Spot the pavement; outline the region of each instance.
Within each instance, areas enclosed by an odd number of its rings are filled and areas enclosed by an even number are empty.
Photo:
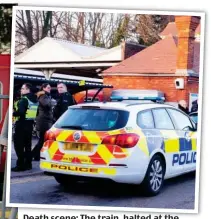
[[[39,175],[43,175],[43,170],[42,172],[39,166],[40,162],[38,161],[33,161],[32,164],[32,169],[30,170],[18,172],[12,172],[11,170],[11,179],[15,178],[31,176]],[[14,148],[13,144],[12,146],[12,150],[11,163],[11,168],[15,166],[16,166],[16,162],[17,158]],[[35,137],[32,141],[32,148],[34,147],[38,140]]]

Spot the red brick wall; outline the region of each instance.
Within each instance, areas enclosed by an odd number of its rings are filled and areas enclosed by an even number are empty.
[[[103,82],[106,84],[112,84],[114,87],[114,89],[154,89],[159,90],[165,93],[166,101],[171,102],[178,102],[178,101],[183,99],[187,101],[188,103],[189,99],[189,93],[192,92],[197,92],[198,88],[198,83],[196,82],[188,82],[188,78],[186,77],[182,77],[184,78],[185,82],[185,89],[181,90],[177,90],[175,87],[174,81],[177,77],[161,77],[135,76],[104,76]],[[107,100],[108,100],[111,94],[112,90],[113,89],[104,89],[104,94]]]
[[[195,31],[197,27],[200,22],[200,19],[192,16],[175,16],[175,21],[178,31],[178,41],[177,60],[177,69],[192,69],[193,67],[194,45],[194,41]]]

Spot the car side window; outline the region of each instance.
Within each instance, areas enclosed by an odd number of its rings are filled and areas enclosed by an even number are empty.
[[[159,109],[152,109],[155,122],[155,127],[158,129],[165,129],[169,130],[170,129],[174,129],[174,126],[172,122],[170,117],[165,109],[161,108]]]
[[[182,113],[177,110],[172,109],[168,109],[168,111],[170,115],[173,118],[175,125],[176,123],[177,129],[182,130],[189,130],[189,126],[191,128],[193,128],[193,126],[189,118],[189,117]]]
[[[198,114],[196,113],[191,114],[193,115],[189,115],[192,120],[196,123],[198,123]]]
[[[149,129],[154,128],[154,122],[151,110],[146,110],[148,111],[142,111],[138,113],[137,119],[137,123],[140,128],[145,129]]]

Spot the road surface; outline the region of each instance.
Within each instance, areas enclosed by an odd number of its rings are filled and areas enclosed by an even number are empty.
[[[109,183],[101,185],[100,182],[97,189],[96,184],[81,182],[67,189],[57,183],[52,176],[39,175],[13,178],[11,181],[10,203],[33,204],[69,205],[86,206],[127,207],[144,208],[160,208],[183,209],[194,209],[195,177],[192,173],[169,180],[165,181],[164,187],[162,191],[158,196],[152,197],[145,197],[136,191],[139,187],[132,185],[124,185]]]

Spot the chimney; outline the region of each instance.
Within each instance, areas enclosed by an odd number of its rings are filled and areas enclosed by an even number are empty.
[[[176,74],[182,74],[186,75],[191,72],[194,73],[192,69],[193,69],[194,51],[194,47],[195,31],[197,27],[200,22],[200,17],[192,16],[175,16],[175,21],[178,31],[178,35],[177,56],[177,67]]]
[[[168,21],[171,22],[175,22],[175,16],[173,15],[169,15],[168,17]]]

